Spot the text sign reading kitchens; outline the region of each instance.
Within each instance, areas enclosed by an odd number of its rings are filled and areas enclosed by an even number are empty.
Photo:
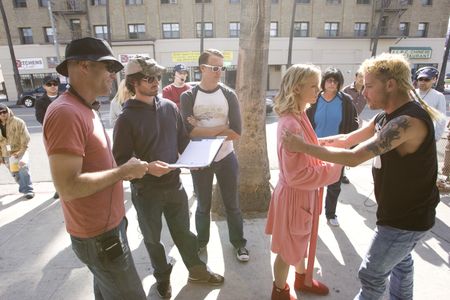
[[[41,58],[24,58],[22,59],[16,59],[16,62],[18,70],[26,70],[43,69],[44,67],[44,60]]]
[[[389,49],[390,53],[403,54],[408,58],[411,59],[430,59],[432,54],[432,48],[428,47],[390,47]]]

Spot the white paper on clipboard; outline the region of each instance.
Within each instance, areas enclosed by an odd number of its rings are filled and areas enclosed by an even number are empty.
[[[218,137],[204,138],[192,139],[184,151],[179,158],[175,164],[169,164],[169,168],[201,168],[209,166],[213,161],[222,144],[226,140],[226,136],[216,136]]]

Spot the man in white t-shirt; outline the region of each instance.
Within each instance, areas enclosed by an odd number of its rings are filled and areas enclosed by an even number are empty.
[[[241,120],[238,101],[234,91],[220,82],[222,72],[226,69],[223,65],[223,55],[220,51],[213,49],[208,49],[199,56],[199,68],[202,74],[202,78],[199,85],[181,95],[181,109],[183,120],[191,138],[202,137],[227,136],[227,139],[222,146],[213,162],[209,167],[191,171],[198,202],[196,213],[196,226],[200,252],[204,251],[209,241],[210,229],[210,215],[212,195],[213,176],[216,175],[226,213],[230,241],[236,249],[236,255],[239,261],[245,262],[249,260],[249,253],[246,247],[246,240],[243,234],[243,220],[239,204],[239,199],[237,187],[238,179],[238,164],[232,142],[240,137],[241,129]]]
[[[416,72],[416,76],[418,85],[418,89],[415,90],[423,100],[430,106],[434,108],[443,114],[443,116],[446,116],[446,103],[445,96],[441,93],[432,88],[435,83],[436,83],[439,72],[436,68],[432,67],[423,67]],[[440,140],[445,130],[446,118],[443,118],[439,120],[434,122],[435,128],[435,140],[438,141]]]

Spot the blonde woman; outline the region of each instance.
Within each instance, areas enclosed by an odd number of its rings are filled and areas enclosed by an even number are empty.
[[[110,126],[113,128],[118,117],[122,110],[123,105],[128,99],[133,98],[130,93],[125,84],[125,79],[123,79],[120,83],[118,87],[118,90],[115,96],[111,101],[110,106]]]
[[[376,216],[377,220],[374,237],[367,253],[360,267],[358,275],[361,282],[361,289],[355,299],[383,299],[388,279],[390,279],[389,292],[389,299],[413,299],[413,261],[411,255],[413,249],[433,226],[435,222],[435,209],[439,201],[439,193],[436,186],[437,164],[435,137],[433,121],[439,118],[440,114],[424,102],[417,94],[411,82],[411,72],[408,61],[403,55],[385,53],[367,60],[361,65],[360,70],[364,77],[364,94],[369,108],[383,110],[370,122],[360,129],[351,133],[332,137],[322,140],[325,144],[348,148],[359,145],[352,149],[345,149],[317,146],[299,135],[287,132],[284,138],[284,145],[292,151],[308,154],[320,159],[349,166],[356,166],[374,157],[372,172],[373,173],[375,198],[378,204]],[[416,96],[419,102],[412,100]]]
[[[305,112],[308,106],[316,101],[319,92],[320,70],[312,65],[303,65],[297,64],[288,69],[282,80],[280,91],[275,100],[275,111],[280,116],[277,133],[277,148],[280,171],[279,180],[273,194],[269,209],[266,227],[266,233],[272,235],[271,251],[277,254],[273,269],[275,278],[272,293],[272,300],[297,299],[290,295],[289,286],[286,282],[290,266],[294,265],[296,270],[294,286],[296,290],[324,295],[328,294],[328,289],[324,284],[312,279],[312,275],[317,238],[318,222],[322,204],[322,187],[337,181],[341,175],[342,166],[323,162],[308,155],[289,151],[282,145],[282,138],[284,131],[293,132],[301,136],[311,144],[318,144],[316,135]],[[305,259],[308,255],[308,269],[305,268]]]

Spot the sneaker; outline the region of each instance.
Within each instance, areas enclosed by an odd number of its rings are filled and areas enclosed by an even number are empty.
[[[239,247],[241,248],[237,248],[237,253],[236,255],[238,260],[242,262],[246,262],[249,261],[249,251],[244,247]]]
[[[191,267],[189,270],[189,274],[188,281],[191,283],[195,283],[211,285],[215,286],[222,285],[224,282],[224,277],[218,274],[212,272],[208,270],[207,269],[204,265],[196,265],[198,266]]]
[[[58,192],[55,192],[53,198],[55,199],[59,199],[59,195]]]
[[[34,198],[35,194],[32,192],[28,192],[30,193],[26,193],[25,192],[24,197],[29,200],[30,199]]]
[[[170,282],[170,280],[165,281],[157,282],[157,291],[159,296],[164,299],[169,298],[171,298],[172,294],[172,290]]]
[[[334,227],[339,227],[340,225],[338,221],[337,217],[333,217],[335,218],[327,219],[327,224]]]
[[[344,175],[341,180],[341,182],[345,184],[349,184],[350,182],[348,178]]]

